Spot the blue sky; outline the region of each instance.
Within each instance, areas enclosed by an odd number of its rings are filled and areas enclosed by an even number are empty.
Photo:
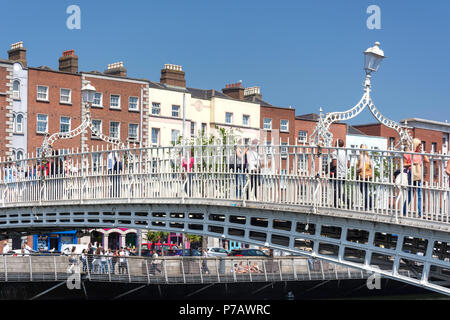
[[[191,87],[220,90],[227,84],[242,80],[245,86],[260,86],[264,99],[274,105],[295,107],[298,114],[317,112],[320,106],[327,112],[342,110],[352,107],[360,99],[364,77],[362,52],[378,40],[387,57],[373,78],[372,96],[377,107],[386,116],[394,120],[410,117],[418,117],[441,121],[450,120],[450,0],[425,1],[303,0],[288,1],[242,0],[178,0],[164,1],[142,0],[117,1],[113,0],[77,1],[56,0],[15,2],[3,0],[0,24],[0,58],[6,58],[10,44],[22,40],[27,49],[28,63],[32,66],[46,65],[56,69],[63,50],[74,49],[79,57],[80,71],[106,70],[107,64],[123,60],[129,76],[159,81],[161,68],[166,63],[182,65],[186,75],[187,84]],[[66,8],[73,3],[81,8],[81,30],[68,30]],[[368,6],[375,4],[381,8],[381,30],[369,30],[366,25]],[[351,123],[366,123],[375,121],[367,110]]]

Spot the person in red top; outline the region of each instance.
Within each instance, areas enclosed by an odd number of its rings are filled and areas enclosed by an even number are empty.
[[[427,155],[422,156],[418,154],[404,154],[403,157],[404,162],[403,165],[405,169],[404,170],[408,175],[408,185],[414,186],[417,194],[417,201],[419,217],[421,217],[422,205],[422,173],[423,163],[429,163],[430,161]],[[421,139],[413,138],[413,146],[411,151],[415,153],[423,153]],[[408,189],[408,206],[411,201],[412,194],[412,186]],[[406,204],[404,206],[403,213],[405,216],[406,212]]]
[[[189,198],[192,194],[192,174],[191,172],[194,165],[194,148],[191,148],[190,150],[189,167],[188,169],[188,164],[186,160],[186,159],[183,158],[182,161],[182,166],[184,169],[187,175],[188,179],[188,184],[185,184],[185,192],[188,194]]]

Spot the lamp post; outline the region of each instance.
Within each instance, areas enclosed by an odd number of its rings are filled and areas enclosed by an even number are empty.
[[[371,86],[371,79],[372,73],[376,72],[385,56],[383,50],[381,50],[379,42],[375,42],[374,46],[367,49],[364,53],[364,68],[366,75],[364,86],[364,92],[360,101],[351,109],[341,112],[334,112],[328,113],[324,116],[321,114],[317,124],[310,138],[310,144],[320,146],[331,147],[333,138],[333,136],[329,129],[332,123],[339,121],[347,121],[357,116],[364,108],[368,107],[375,118],[382,124],[393,129],[399,134],[400,138],[401,147],[404,148],[412,145],[412,139],[406,127],[400,125],[396,122],[385,117],[381,113],[375,106],[370,96]]]

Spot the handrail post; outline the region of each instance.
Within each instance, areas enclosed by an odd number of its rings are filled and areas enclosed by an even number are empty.
[[[129,281],[130,284],[131,282],[131,274],[129,264],[129,257],[126,257],[127,269]]]
[[[53,256],[54,260],[53,258],[54,262],[54,269],[55,277],[55,281],[57,281],[57,272],[56,259],[56,255]]]
[[[263,260],[263,265],[265,276],[266,283],[268,280],[266,267],[265,260]]]
[[[89,256],[92,256],[88,254],[86,254],[86,259],[87,269],[89,281],[91,281],[91,272],[90,267],[93,266],[92,262],[93,262],[92,260],[90,264],[89,261]]]
[[[279,268],[280,278],[281,282],[283,280],[282,277],[281,261],[279,258],[278,262]]]
[[[294,275],[294,279],[297,280],[298,280],[298,278],[295,265],[295,259],[293,258],[291,258],[293,269]]]
[[[217,260],[218,262],[217,256],[215,260],[216,269],[218,280],[219,284],[220,282],[220,276],[218,263]]]
[[[198,259],[199,270],[200,272],[201,283],[203,284],[203,277],[202,272],[201,259]]]
[[[147,279],[149,285],[150,283],[150,276],[148,266],[148,261],[147,259],[143,260],[145,261],[146,270],[147,274]]]
[[[165,257],[162,261],[164,269],[165,278],[166,282],[167,285],[168,283],[168,277],[166,265],[166,261]]]
[[[33,281],[32,271],[32,267],[31,254],[29,254],[29,259],[30,275],[30,281]]]
[[[252,282],[251,267],[249,264],[249,260],[247,258],[247,267],[249,272],[249,276],[250,282]]]
[[[180,259],[181,263],[181,265],[183,280],[184,284],[186,284],[186,279],[184,269],[184,264],[183,259]]]
[[[8,280],[7,266],[6,255],[4,255],[4,261],[5,277],[5,282],[9,281]]]

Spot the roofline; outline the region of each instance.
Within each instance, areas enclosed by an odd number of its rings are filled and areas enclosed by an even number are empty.
[[[101,73],[87,72],[82,71],[80,74],[89,77],[102,79],[103,78],[108,79],[112,79],[111,78],[115,80],[127,82],[133,82],[142,84],[146,84],[150,82],[149,80],[145,79],[140,79],[125,77],[118,76]]]
[[[295,110],[294,108],[284,107],[277,106],[271,105],[262,105],[260,106],[266,108],[270,108],[281,109],[290,110],[294,111],[294,115],[295,114]]]
[[[408,119],[403,119],[399,121],[402,123],[406,122],[404,121],[411,122],[415,122],[413,121],[427,123],[432,124],[448,126],[450,126],[450,123],[437,121],[433,120],[424,119],[420,118],[406,118]]]
[[[77,76],[81,77],[81,73],[73,73],[56,70],[53,70],[43,69],[36,67],[28,67],[29,70],[33,70],[40,71],[50,72],[64,74],[68,75]]]

